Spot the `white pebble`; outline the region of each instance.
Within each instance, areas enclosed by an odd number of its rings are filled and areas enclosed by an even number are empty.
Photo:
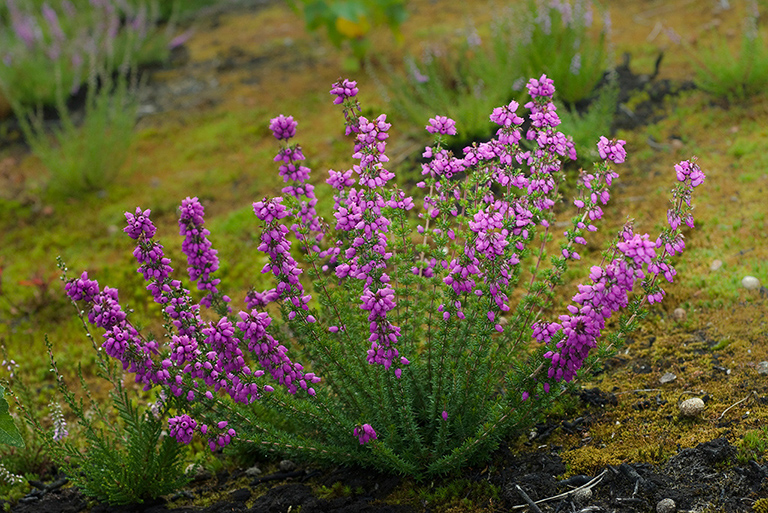
[[[676,510],[676,505],[673,499],[665,498],[658,502],[656,508],[657,513],[674,513]]]
[[[713,260],[710,266],[710,270],[712,271],[716,271],[722,267],[723,263],[720,259],[716,259],[714,260]]]
[[[577,490],[574,494],[574,501],[578,504],[585,504],[589,502],[592,498],[593,493],[591,489],[587,488]]]
[[[689,417],[695,417],[699,415],[704,409],[705,405],[702,399],[698,398],[692,398],[684,401],[679,405],[680,412],[682,416]]]
[[[686,312],[683,308],[677,307],[673,312],[673,317],[676,321],[680,322],[686,319]]]
[[[760,288],[760,281],[756,277],[750,276],[745,276],[742,280],[743,287],[749,290],[756,290]]]
[[[245,472],[246,475],[250,477],[255,477],[259,476],[262,472],[260,468],[258,466],[255,466],[248,468]]]
[[[661,376],[661,377],[659,381],[661,384],[664,384],[672,382],[676,379],[677,376],[674,373],[668,372]]]
[[[764,375],[768,375],[768,361],[762,361],[757,364],[756,369],[759,374]]]

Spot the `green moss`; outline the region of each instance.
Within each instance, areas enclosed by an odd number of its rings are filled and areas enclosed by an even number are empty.
[[[760,429],[750,430],[744,433],[743,437],[737,445],[738,449],[737,458],[738,462],[742,464],[747,464],[750,460],[759,461],[764,461],[768,448],[768,428],[764,427]],[[768,508],[765,510],[768,512]]]
[[[752,508],[755,513],[768,513],[768,498],[760,498],[755,501]]]

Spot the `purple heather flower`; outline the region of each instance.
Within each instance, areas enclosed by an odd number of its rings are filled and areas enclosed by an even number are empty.
[[[269,127],[275,137],[279,140],[287,140],[295,136],[296,132],[297,123],[292,116],[285,116],[281,114],[277,117],[271,119]]]
[[[685,183],[686,179],[690,179],[690,186],[693,188],[703,183],[705,176],[699,166],[691,161],[685,160],[674,166],[674,167],[678,181]]]
[[[61,28],[56,11],[51,8],[46,2],[42,7],[42,13],[45,20],[50,30],[52,35],[58,42],[62,42],[65,40],[65,36]]]
[[[221,280],[212,278],[212,274],[219,268],[219,262],[216,250],[212,249],[212,244],[207,237],[211,234],[204,226],[204,208],[197,197],[191,198],[187,197],[182,203],[180,210],[179,224],[180,234],[185,237],[182,246],[182,250],[187,257],[188,265],[188,273],[192,281],[197,282],[198,290],[205,290],[210,293],[201,299],[200,303],[210,308],[214,297],[218,292],[217,286]],[[228,296],[222,296],[223,302],[229,302]]]
[[[70,298],[75,301],[84,301],[91,304],[99,294],[99,287],[97,281],[88,279],[88,274],[84,271],[80,278],[68,281],[65,285],[65,291]]]
[[[266,312],[258,312],[254,310],[249,314],[245,312],[240,312],[241,321],[237,323],[237,328],[243,332],[243,339],[247,344],[248,350],[254,353],[262,368],[271,374],[272,378],[286,387],[291,394],[295,394],[299,387],[306,390],[308,394],[314,396],[316,392],[309,385],[320,382],[320,378],[311,373],[304,373],[301,364],[293,363],[287,355],[287,349],[271,336],[266,330],[271,323],[272,319]]]
[[[533,78],[529,80],[526,86],[531,96],[535,99],[539,97],[549,98],[551,99],[555,91],[554,82],[553,80],[548,78],[544,73],[538,80]]]
[[[359,90],[358,90],[356,81],[351,81],[347,79],[338,79],[340,80],[333,84],[330,94],[338,96],[334,100],[334,104],[342,104],[347,99],[356,96]]]
[[[192,440],[194,432],[197,427],[197,422],[188,415],[186,414],[169,418],[169,434],[173,437],[180,443],[185,444],[189,444]]]
[[[371,440],[377,439],[377,435],[375,431],[370,424],[364,424],[361,426],[355,427],[353,431],[354,436],[358,437],[361,445],[363,445],[367,443]]]
[[[129,235],[132,239],[137,240],[142,236],[147,239],[151,239],[155,235],[156,229],[150,219],[151,210],[148,209],[144,211],[137,207],[134,215],[128,212],[124,213],[128,224],[123,231]]]
[[[290,215],[290,214],[286,207],[282,204],[283,198],[277,197],[278,198],[266,199],[253,203],[253,208],[255,213],[258,218],[266,223],[271,223],[276,220],[284,218]]]
[[[518,102],[512,100],[508,105],[495,108],[490,116],[491,121],[503,127],[510,127],[513,125],[520,125],[525,120],[516,114],[516,111],[519,106]]]
[[[279,298],[279,294],[275,288],[260,292],[253,290],[249,291],[246,296],[245,301],[248,308],[252,310],[265,307],[270,303],[277,300]]]
[[[626,150],[623,148],[627,141],[621,140],[613,140],[609,141],[606,137],[601,136],[597,145],[599,154],[601,158],[619,164],[624,162],[626,155]]]
[[[426,127],[426,131],[433,134],[438,133],[442,135],[456,135],[455,121],[445,116],[437,116],[434,118],[430,118],[429,123]]]

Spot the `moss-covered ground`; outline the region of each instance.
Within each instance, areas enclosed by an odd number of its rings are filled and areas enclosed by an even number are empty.
[[[19,365],[16,373],[36,391],[40,408],[46,405],[53,392],[43,335],[52,340],[62,374],[73,376],[79,363],[91,375],[96,357],[64,295],[54,260],[60,254],[73,274],[86,270],[102,284],[118,287],[122,298],[150,328],[159,320],[133,264],[131,241],[122,233],[123,211],[149,207],[169,257],[182,268],[176,209],[183,197],[199,196],[205,205],[209,230],[222,263],[220,279],[236,302],[252,287],[266,288],[260,272],[265,258],[256,251],[257,224],[250,207],[253,201],[279,193],[282,184],[271,159],[278,148],[267,127],[270,118],[282,112],[299,120],[298,137],[319,185],[326,170],[350,167],[349,144],[343,137],[341,112],[330,102],[329,85],[347,72],[342,67],[344,57],[319,34],[306,34],[301,19],[280,2],[261,8],[240,9],[194,20],[194,32],[186,45],[189,61],[182,67],[154,72],[153,82],[173,81],[184,73],[213,76],[218,84],[193,106],[142,117],[137,127],[138,137],[130,158],[116,182],[103,192],[74,200],[54,197],[45,192],[46,171],[22,144],[7,145],[0,154],[0,344]],[[596,388],[615,399],[582,415],[566,408],[551,423],[583,416],[575,430],[555,429],[543,443],[560,451],[568,475],[593,473],[609,464],[636,461],[661,463],[681,449],[723,436],[742,449],[741,458],[765,460],[768,376],[757,374],[757,363],[768,360],[768,313],[765,290],[745,290],[740,281],[749,274],[768,286],[768,94],[743,102],[726,102],[694,89],[667,98],[657,113],[662,120],[614,135],[627,141],[628,155],[598,234],[591,240],[583,259],[599,260],[602,246],[630,216],[638,231],[657,233],[663,226],[676,162],[695,156],[708,178],[695,197],[696,229],[686,233],[686,251],[677,266],[678,274],[663,303],[654,307],[620,353],[582,381],[584,389]],[[712,40],[714,34],[726,35],[737,49],[744,8],[738,1],[728,10],[717,10],[716,2],[611,0],[613,59],[617,64],[625,51],[632,55],[633,72],[650,74],[659,52],[665,53],[658,79],[691,80],[694,69],[687,55]],[[409,2],[410,17],[403,26],[404,44],[395,44],[387,30],[373,31],[373,62],[388,62],[397,69],[406,50],[418,54],[425,43],[434,45],[457,36],[470,19],[485,35],[497,2],[436,2],[416,0]],[[429,499],[459,512],[487,508],[499,490],[435,484],[418,489],[400,489],[411,505]],[[393,116],[389,155],[397,163],[425,143]],[[374,78],[362,69],[355,73],[365,107],[377,112],[387,110]],[[704,398],[706,408],[698,418],[682,418],[677,404],[690,397]],[[522,436],[510,448],[513,452],[531,449],[530,437]],[[319,204],[328,207],[331,192],[318,185]],[[327,496],[355,492],[323,484]],[[665,30],[674,28],[684,45],[675,44]],[[570,273],[570,291],[584,275]],[[659,383],[666,372],[677,376],[672,382]],[[631,110],[645,92],[625,104]]]

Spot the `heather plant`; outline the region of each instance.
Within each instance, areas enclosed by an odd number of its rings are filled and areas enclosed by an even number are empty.
[[[558,246],[554,240],[563,162],[578,157],[572,141],[556,129],[561,122],[552,100],[555,90],[552,80],[543,76],[528,81],[527,124],[516,101],[494,108],[489,118],[498,127],[494,139],[466,147],[460,157],[445,150],[446,140],[460,129],[452,118],[435,116],[426,127],[436,143],[424,148],[420,199],[393,185],[386,152],[390,124],[384,114],[372,119],[363,117],[355,81],[339,80],[330,91],[344,112],[346,135],[352,137],[354,164],[347,170],[330,170],[327,182],[334,190],[333,220],[322,220],[316,213],[317,201],[302,148],[293,142],[298,124],[291,116],[274,117],[269,127],[282,146],[275,158],[285,184],[281,197],[260,199],[252,205],[260,225],[261,271],[276,280],[273,289],[249,291],[239,312],[215,276],[220,263],[205,225],[203,204],[195,197],[182,201],[179,222],[189,279],[197,285],[199,300],[175,277],[147,208],[126,213],[126,234],[137,243],[133,254],[165,321],[165,342],[141,332],[113,288],[103,288],[85,272],[66,283],[66,293],[103,334],[101,349],[147,390],[158,387],[167,395],[169,435],[184,444],[199,435],[214,451],[233,443],[334,464],[357,464],[418,477],[442,474],[487,457],[502,438],[532,425],[568,388],[577,375],[617,349],[644,313],[644,304],[662,301],[661,277],[671,283],[676,272],[670,259],[685,248],[681,226],[693,227],[691,196],[705,176],[694,160],[675,164],[676,179],[667,225],[656,238],[636,232],[629,221],[595,264],[582,271],[584,279],[567,307],[560,304],[555,293],[569,267],[593,256],[580,249],[596,229],[617,174],[612,167],[625,161],[625,142],[601,137],[597,144],[600,161],[578,176],[573,216]],[[610,319],[615,329],[604,337]]]
[[[167,434],[167,406],[161,395],[155,403],[139,404],[122,382],[123,377],[115,362],[107,360],[99,352],[98,375],[111,387],[110,404],[113,411],[108,410],[92,395],[80,368],[78,374],[83,397],[78,397],[69,387],[60,373],[50,343],[46,340],[51,368],[57,382],[58,393],[63,399],[71,414],[77,421],[77,431],[81,436],[81,440],[73,440],[61,405],[56,400],[49,403],[50,426],[44,426],[35,414],[28,401],[18,401],[19,405],[28,423],[34,427],[36,434],[57,466],[86,496],[111,504],[136,504],[170,493],[184,485],[188,480],[182,470],[182,446]],[[24,389],[23,383],[17,383],[16,388]]]
[[[721,36],[713,38],[711,46],[688,52],[696,70],[695,82],[697,87],[721,99],[732,101],[743,101],[764,92],[768,84],[768,46],[758,27],[759,14],[756,1],[747,1],[748,13],[744,21],[745,28],[742,32],[739,51],[733,52],[727,38]],[[672,34],[673,40],[680,42],[679,38]]]
[[[40,105],[29,107],[15,95],[14,88],[0,77],[0,84],[12,106],[26,140],[34,153],[51,173],[47,188],[56,195],[78,196],[91,191],[102,189],[112,181],[125,161],[132,141],[138,103],[137,92],[139,84],[134,52],[142,42],[140,33],[129,32],[130,39],[123,39],[120,48],[116,48],[116,31],[121,22],[116,8],[108,2],[102,2],[99,20],[87,36],[69,41],[62,29],[55,11],[44,4],[44,15],[53,39],[30,40],[28,44],[45,47],[45,54],[48,58],[48,75],[52,70],[58,124],[49,129]],[[85,102],[81,120],[68,109],[67,100],[72,91],[80,86],[80,78],[65,82],[69,68],[61,57],[64,52],[86,70],[86,89]],[[139,12],[131,22],[141,21]],[[24,18],[31,24],[35,18]]]
[[[111,0],[89,2],[62,0],[45,2],[8,0],[0,9],[0,22],[6,30],[0,31],[0,87],[6,97],[27,109],[37,108],[41,105],[58,108],[60,93],[65,99],[79,91],[83,83],[93,86],[88,80],[95,62],[108,74],[118,71],[123,62],[129,59],[140,65],[165,61],[169,55],[169,44],[173,36],[174,24],[170,23],[162,30],[158,28],[159,8],[158,3],[141,0],[128,3]]]

